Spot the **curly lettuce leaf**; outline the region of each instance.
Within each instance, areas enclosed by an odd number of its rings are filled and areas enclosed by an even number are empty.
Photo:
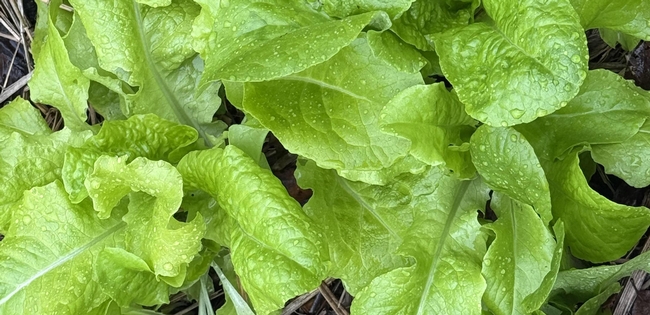
[[[602,70],[590,70],[579,94],[564,108],[546,117],[542,117],[531,123],[516,127],[535,148],[536,152],[541,159],[553,159],[559,157],[574,147],[586,144],[608,144],[621,143],[638,133],[641,127],[650,115],[650,99],[647,92],[637,87],[633,83],[610,71]]]
[[[212,195],[235,222],[231,237],[231,252],[233,264],[243,286],[259,314],[268,314],[282,307],[287,300],[317,287],[324,278],[328,259],[327,247],[321,242],[322,234],[311,219],[303,212],[299,204],[289,196],[279,180],[268,170],[262,168],[251,158],[234,146],[228,146],[224,149],[217,148],[205,151],[192,152],[184,157],[178,167],[187,186],[200,189]],[[268,288],[279,288],[269,292]]]
[[[532,206],[546,224],[552,220],[551,205],[549,186],[544,172],[532,146],[528,143],[525,137],[512,128],[492,127],[483,124],[471,137],[470,150],[474,164],[479,173],[490,188],[522,203]]]
[[[184,223],[172,218],[181,205],[183,194],[183,181],[180,175],[172,165],[163,161],[152,161],[145,158],[138,158],[127,164],[127,158],[102,156],[95,161],[94,171],[86,178],[85,184],[99,218],[109,218],[114,207],[126,196],[130,195],[129,212],[121,219],[128,224],[125,230],[126,238],[126,250],[140,257],[151,269],[154,275],[163,279],[174,286],[180,286],[185,276],[186,268],[201,248],[201,239],[205,231],[202,217],[198,213],[194,220]]]
[[[613,1],[601,0],[569,0],[580,17],[580,22],[585,29],[604,28],[633,36],[640,39],[650,40],[650,8],[650,2],[643,0],[617,0]]]
[[[411,265],[394,269],[377,277],[356,296],[351,309],[352,313],[367,314],[481,314],[481,297],[486,287],[485,281],[481,275],[481,261],[486,249],[486,238],[477,220],[477,209],[483,209],[488,198],[488,189],[479,181],[461,181],[445,174],[444,168],[433,167],[424,174],[406,176],[398,179],[409,206],[397,209],[395,215],[397,219],[410,218],[411,224],[402,236],[403,241],[398,250],[399,254],[409,257],[412,261]]]
[[[504,195],[494,193],[490,205],[497,215],[498,219],[487,227],[495,233],[496,237],[490,246],[483,260],[482,273],[488,285],[482,299],[495,315],[506,314],[527,314],[531,312],[525,308],[523,301],[529,296],[533,295],[541,286],[546,276],[550,273],[557,273],[558,269],[553,269],[552,263],[555,255],[556,242],[544,222],[530,206],[511,199]]]
[[[618,259],[634,246],[650,225],[650,209],[643,207],[634,207],[617,204],[607,199],[590,188],[580,168],[578,155],[577,151],[569,154],[562,160],[548,161],[542,161],[547,177],[551,194],[552,208],[554,218],[562,220],[566,226],[566,242],[575,257],[594,262],[603,262]]]
[[[361,37],[345,48],[327,62],[317,65],[302,72],[276,80],[265,82],[244,84],[243,109],[258,120],[263,126],[271,130],[288,150],[313,160],[321,167],[329,169],[375,170],[392,165],[399,156],[404,156],[407,143],[402,139],[382,133],[379,126],[379,111],[396,93],[410,86],[422,83],[420,74],[401,72],[373,56],[365,38]]]
[[[127,94],[124,111],[125,116],[140,114],[154,113],[163,118],[194,127],[208,144],[212,143],[215,130],[211,129],[212,116],[221,103],[214,101],[220,85],[214,84],[206,87],[199,93],[195,93],[203,66],[200,58],[194,58],[195,53],[192,49],[191,29],[193,20],[199,13],[198,6],[189,0],[175,0],[171,6],[152,8],[140,4],[132,0],[104,1],[85,1],[73,0],[71,2],[84,25],[89,39],[95,47],[99,65],[130,85],[138,88],[136,94]]]
[[[408,11],[404,12],[400,17],[394,20],[391,29],[394,32],[403,40],[421,50],[428,51],[434,51],[434,45],[432,37],[450,28],[468,25],[473,19],[474,13],[480,2],[476,0],[453,0],[439,1],[417,0],[411,6]]]
[[[397,255],[396,251],[402,240],[401,236],[406,228],[398,223],[391,213],[398,207],[408,206],[400,203],[402,195],[391,194],[394,186],[382,187],[349,181],[337,175],[335,171],[318,168],[312,160],[298,166],[296,176],[299,186],[313,190],[313,195],[303,208],[305,212],[318,226],[322,226],[324,235],[329,244],[330,258],[332,262],[329,272],[330,276],[342,279],[348,291],[354,296],[373,279],[384,273],[407,264],[406,259]],[[408,216],[401,219],[408,222]]]
[[[463,106],[454,93],[448,91],[443,83],[428,85],[419,85],[408,88],[397,95],[384,107],[381,113],[381,125],[384,132],[404,138],[411,143],[409,152],[419,160],[429,165],[445,165],[460,177],[469,178],[474,176],[475,170],[471,162],[467,146],[467,136],[473,131],[476,121],[466,114]]]
[[[568,0],[550,1],[538,0],[512,1],[486,0],[482,2],[486,12],[493,20],[451,29],[434,38],[442,69],[447,79],[451,82],[469,115],[492,126],[510,126],[529,122],[549,114],[563,107],[577,94],[587,74],[588,54],[585,35],[577,17]]]
[[[74,148],[67,150],[62,172],[63,181],[72,201],[78,202],[87,196],[87,191],[84,185],[85,178],[92,172],[96,159],[103,155],[126,156],[130,160],[140,157],[145,157],[152,160],[162,160],[177,163],[185,152],[189,151],[196,142],[198,137],[196,130],[192,128],[162,119],[154,115],[138,115],[123,121],[105,121],[99,133],[90,139],[79,148]]]
[[[88,90],[90,82],[87,78],[83,76],[81,70],[72,64],[62,38],[52,21],[48,18],[48,31],[35,63],[34,75],[29,83],[31,93],[31,97],[34,101],[49,104],[59,109],[67,127],[75,131],[92,130],[91,126],[86,123],[87,111]]]

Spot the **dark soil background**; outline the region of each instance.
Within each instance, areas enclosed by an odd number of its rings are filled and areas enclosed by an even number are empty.
[[[33,0],[22,0],[23,30],[19,28],[9,30],[0,23],[0,34],[22,33],[21,39],[17,40],[0,36],[0,104],[4,104],[19,96],[29,100],[29,92],[26,82],[33,70],[33,62],[29,53],[30,33],[35,21],[36,8]],[[620,47],[612,48],[603,42],[596,31],[587,32],[590,55],[590,69],[604,68],[618,73],[631,80],[644,89],[650,90],[650,42],[642,42],[631,52],[624,51]],[[316,290],[288,302],[282,315],[347,315],[353,298],[346,292],[340,280],[328,279]],[[630,278],[623,279],[624,291],[614,296],[603,306],[604,310],[617,315],[631,315],[650,314],[650,278],[645,272],[637,272]],[[296,167],[296,156],[287,151],[273,135],[269,134],[262,148],[273,172],[282,182],[291,196],[301,204],[305,204],[311,196],[311,190],[304,190],[297,186],[294,174]],[[650,207],[650,188],[637,189],[628,185],[619,178],[606,174],[600,165],[589,181],[591,187],[609,199],[621,204]],[[171,297],[169,304],[161,306],[158,310],[164,313],[177,315],[198,314],[198,304],[190,299],[182,292]],[[41,112],[54,131],[62,128],[62,120],[57,110],[44,104],[34,104]],[[226,112],[216,117],[230,124],[240,123],[245,115],[226,101]],[[621,263],[636,256],[650,247],[650,233],[646,233],[635,248],[625,257],[609,264]],[[215,291],[210,294],[213,307],[219,308],[225,301],[217,276],[211,271]],[[18,21],[15,11],[12,20],[10,3],[17,4],[20,0],[0,0],[0,18],[6,21]],[[89,114],[89,123],[98,123],[104,120],[90,109]]]

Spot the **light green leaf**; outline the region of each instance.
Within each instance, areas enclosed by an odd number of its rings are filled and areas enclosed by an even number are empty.
[[[198,12],[198,6],[188,0],[178,0],[168,7],[152,8],[138,5],[134,0],[103,1],[99,0],[86,1],[72,0],[71,2],[86,29],[88,37],[96,49],[99,65],[130,85],[139,87],[135,94],[126,96],[124,115],[129,116],[140,114],[153,113],[163,118],[194,127],[209,145],[212,139],[209,135],[216,136],[211,130],[212,116],[221,103],[214,101],[219,85],[210,85],[195,96],[195,92],[203,66],[200,58],[193,58],[191,31],[192,23]],[[124,33],[124,29],[131,30]]]
[[[611,48],[616,48],[617,44],[620,43],[622,48],[627,51],[633,51],[638,45],[641,41],[639,38],[619,32],[603,28],[599,28],[599,33],[604,42],[606,42]]]
[[[463,178],[473,177],[475,172],[466,144],[476,122],[465,113],[463,105],[458,100],[454,92],[448,92],[443,82],[431,85],[419,85],[408,88],[397,95],[385,106],[381,113],[381,123],[383,131],[406,139],[411,143],[410,154],[426,164],[433,165],[445,165]]]
[[[62,172],[63,181],[72,201],[78,202],[87,196],[84,180],[92,171],[96,159],[103,154],[118,156],[127,156],[129,161],[137,157],[145,157],[152,160],[164,160],[176,164],[184,154],[197,142],[197,132],[192,128],[161,119],[154,115],[139,115],[132,117],[125,121],[106,121],[98,134],[90,139],[81,147],[68,150]]]
[[[314,162],[310,161],[299,165],[295,175],[301,188],[311,188],[314,194],[303,208],[305,212],[318,226],[323,227],[324,238],[328,241],[331,261],[330,276],[342,279],[351,295],[355,295],[374,278],[393,269],[407,265],[406,259],[395,254],[402,241],[401,235],[405,228],[399,228],[394,220],[387,220],[398,207],[406,207],[406,204],[400,204],[402,195],[393,192],[394,185],[384,187],[352,182],[340,177],[332,170],[324,170],[317,167]]]
[[[569,151],[572,147],[584,144],[603,144],[620,143],[638,133],[640,128],[650,115],[650,99],[645,91],[635,86],[633,82],[625,80],[615,73],[605,70],[594,70],[589,72],[579,94],[564,108],[548,116],[540,118],[529,124],[521,125],[516,127],[528,140],[532,144],[540,158],[547,159],[554,159]]]
[[[127,307],[135,303],[148,306],[159,304],[169,303],[169,286],[164,283],[157,280],[153,272],[144,260],[138,256],[120,248],[106,248],[99,253],[96,263],[97,265],[96,271],[98,282],[102,284],[101,290],[123,307]]]
[[[416,0],[407,11],[394,21],[391,30],[406,42],[413,45],[421,50],[430,51],[434,51],[434,46],[432,38],[436,33],[440,33],[450,28],[467,25],[472,21],[476,9],[479,5],[479,1],[473,0],[430,1],[426,0]]]
[[[372,11],[384,11],[390,15],[391,19],[396,17],[405,11],[408,10],[414,0],[324,0],[321,1],[324,10],[328,15],[341,18],[356,14]]]
[[[93,214],[91,201],[87,200],[79,204],[71,204],[60,182],[56,181],[47,185],[26,191],[23,200],[12,209],[12,222],[0,245],[0,257],[4,270],[0,275],[0,314],[41,314],[45,315],[64,314],[86,314],[109,298],[101,290],[101,285],[93,275],[94,258],[104,246],[114,245],[118,234],[126,226],[115,219],[100,220]]]
[[[0,138],[4,138],[10,136],[12,132],[16,132],[26,136],[35,135],[43,136],[53,133],[36,108],[28,101],[19,97],[0,108]]]
[[[64,154],[69,148],[82,145],[83,141],[90,136],[91,132],[72,133],[68,128],[58,132],[47,135],[25,135],[18,132],[14,132],[2,140],[2,147],[0,147],[0,188],[1,192],[0,197],[0,231],[4,231],[11,215],[10,207],[22,197],[24,191],[33,187],[45,185],[61,177],[61,169],[64,162]],[[14,109],[14,107],[0,109],[0,113]]]
[[[558,275],[557,280],[553,288],[553,292],[552,296],[560,294],[568,295],[573,297],[580,301],[584,301],[598,294],[624,277],[630,276],[634,271],[639,270],[650,271],[650,252],[645,252],[622,264],[616,265],[605,265],[582,269],[577,269],[561,271]]]
[[[483,124],[471,137],[470,150],[474,164],[488,186],[494,190],[504,194],[513,199],[533,207],[542,218],[546,225],[552,220],[551,205],[549,186],[542,168],[533,148],[522,134],[511,128],[491,127]]]
[[[270,167],[262,150],[263,145],[269,130],[264,128],[260,128],[243,124],[236,124],[229,127],[228,132],[228,138],[229,144],[233,145],[239,148],[254,160],[255,160],[260,167],[270,169]]]
[[[650,209],[643,207],[634,207],[617,204],[607,199],[590,188],[580,168],[577,151],[567,155],[564,159],[551,162],[542,161],[549,183],[554,218],[562,219],[566,226],[566,241],[571,250],[572,254],[579,258],[595,262],[603,262],[618,259],[637,243],[650,224]]]
[[[374,56],[382,60],[402,72],[413,73],[420,71],[427,63],[427,61],[417,49],[410,45],[405,43],[393,33],[388,31],[380,32],[370,30],[367,34],[367,39]]]
[[[613,1],[601,0],[569,0],[579,15],[582,26],[586,29],[601,28],[605,28],[640,38],[646,40],[650,40],[650,2],[643,0],[617,0]]]
[[[483,300],[491,311],[496,315],[505,314],[529,314],[523,303],[524,299],[537,291],[547,275],[552,272],[557,273],[557,269],[553,270],[552,265],[556,244],[552,235],[546,226],[546,222],[542,221],[531,207],[511,199],[506,196],[494,193],[491,204],[499,219],[487,226],[496,234],[496,238],[491,244],[484,258],[482,273],[487,283],[487,288],[483,296]]]
[[[86,187],[100,218],[108,218],[112,210],[126,195],[130,194],[129,212],[121,219],[127,223],[126,234],[126,249],[144,260],[156,277],[161,276],[172,285],[180,286],[185,276],[186,267],[201,248],[201,239],[205,231],[204,219],[198,214],[191,222],[183,223],[171,218],[178,210],[182,200],[183,192],[182,188],[183,181],[180,175],[172,165],[163,161],[153,161],[142,158],[137,158],[127,165],[126,158],[102,156],[96,160],[93,173],[89,175],[85,182]],[[175,282],[179,276],[181,283]]]
[[[193,152],[185,156],[178,166],[187,187],[195,187],[210,193],[237,224],[231,234],[231,252],[233,264],[243,286],[259,314],[268,314],[282,307],[287,300],[315,288],[325,276],[325,263],[328,258],[327,247],[321,243],[321,234],[311,219],[305,215],[297,202],[290,197],[280,182],[271,172],[258,166],[256,162],[234,146],[228,146],[224,149],[217,148],[209,150]],[[268,291],[269,286],[279,290]]]
[[[529,122],[553,112],[566,105],[578,92],[587,74],[588,54],[585,35],[577,17],[568,0],[556,0],[549,2],[542,0],[509,1],[495,0],[484,0],[483,5],[487,14],[492,18],[494,22],[481,22],[449,30],[434,38],[443,73],[455,88],[459,98],[466,106],[467,112],[473,117],[492,126],[509,126]]]
[[[601,307],[609,298],[611,296],[621,291],[622,286],[618,283],[613,283],[597,295],[590,299],[580,306],[580,308],[576,311],[575,315],[596,315],[601,308]]]
[[[650,185],[650,161],[647,156],[650,156],[650,120],[647,120],[641,127],[638,133],[623,142],[614,144],[592,145],[592,158],[598,163],[604,166],[607,173],[615,175],[624,180],[630,185],[638,188],[642,188]]]
[[[374,185],[386,185],[393,181],[393,179],[397,176],[405,173],[418,174],[422,173],[427,170],[428,165],[420,161],[411,155],[406,156],[398,159],[394,164],[387,168],[383,168],[379,170],[364,171],[354,170],[339,170],[337,171],[339,175],[351,181],[357,181]]]
[[[89,83],[88,79],[82,75],[81,71],[71,63],[63,41],[58,31],[50,20],[48,26],[48,32],[37,59],[33,76],[29,83],[31,93],[31,97],[34,101],[49,104],[59,109],[64,119],[66,127],[76,131],[91,130],[91,126],[86,123],[87,115],[86,116]]]
[[[321,167],[326,168],[361,170],[375,170],[392,165],[398,157],[405,155],[407,141],[383,133],[379,130],[378,117],[381,109],[394,94],[408,87],[422,82],[421,75],[399,72],[373,56],[364,38],[359,38],[328,61],[299,73],[273,81],[245,84],[243,104],[244,110],[273,132],[288,150],[313,160]]]
[[[172,4],[172,0],[136,0],[138,3],[147,5],[153,7],[167,6],[171,4]]]
[[[216,272],[232,306],[234,308],[237,315],[254,315],[253,311],[250,308],[246,302],[241,296],[237,290],[230,282],[221,269],[215,262],[211,265]]]
[[[547,273],[538,289],[533,293],[529,295],[522,301],[523,307],[526,312],[532,312],[540,309],[548,299],[555,283],[559,272],[562,261],[564,250],[565,229],[564,224],[561,220],[557,220],[553,228],[556,240],[556,244],[553,255],[550,271]]]
[[[478,181],[461,181],[446,175],[441,168],[432,167],[425,175],[406,177],[401,179],[403,189],[411,189],[411,198],[409,206],[395,214],[398,220],[410,219],[411,225],[403,236],[403,242],[397,252],[412,259],[413,265],[394,269],[376,278],[355,297],[351,312],[359,314],[387,314],[396,315],[409,314],[481,314],[481,297],[486,287],[485,281],[481,275],[481,260],[485,252],[486,235],[481,232],[477,217],[477,210],[484,208],[488,195],[488,189]]]
[[[234,227],[234,222],[230,216],[221,208],[213,197],[203,191],[197,190],[193,190],[186,193],[181,208],[188,212],[188,219],[194,219],[198,212],[205,221],[206,231],[204,238],[212,241],[216,243],[214,250],[217,251],[221,246],[230,247],[230,236]]]
[[[206,47],[196,47],[206,62],[206,68],[202,80],[202,85],[215,80],[245,81],[262,81],[279,78],[299,72],[329,59],[350,43],[355,40],[364,27],[371,23],[387,27],[391,22],[384,12],[370,12],[338,20],[334,20],[317,11],[308,2],[295,0],[282,2],[263,0],[249,0],[236,3],[225,1],[217,3],[201,3],[206,14],[194,23],[194,31],[199,40],[210,40]],[[209,32],[217,34],[213,39]]]

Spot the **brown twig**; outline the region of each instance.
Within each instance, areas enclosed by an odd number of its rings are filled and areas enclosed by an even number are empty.
[[[632,308],[637,297],[637,288],[642,287],[644,281],[647,274],[644,270],[638,270],[633,272],[631,276],[628,280],[621,295],[618,303],[614,311],[613,315],[625,315],[629,314]],[[650,248],[650,238],[648,238],[645,243],[641,252],[642,253],[648,251]]]
[[[339,303],[337,303],[337,299],[336,298],[327,285],[323,282],[318,288],[321,293],[328,303],[332,308],[337,315],[349,315],[348,311],[340,307]]]

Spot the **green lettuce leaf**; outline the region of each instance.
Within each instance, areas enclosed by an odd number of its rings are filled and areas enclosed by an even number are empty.
[[[598,314],[600,310],[602,305],[614,294],[618,293],[622,290],[621,284],[617,283],[613,283],[604,290],[597,295],[590,299],[580,306],[574,315],[594,315]]]
[[[265,82],[244,84],[243,109],[255,118],[265,127],[271,130],[288,150],[313,160],[321,167],[330,169],[375,170],[392,165],[398,157],[405,155],[406,141],[381,132],[378,124],[379,112],[394,94],[408,87],[422,82],[420,74],[400,72],[373,56],[365,38],[361,37],[343,49],[335,56],[326,62],[296,74],[276,80]]]
[[[120,241],[119,233],[126,227],[116,219],[101,220],[93,214],[90,199],[78,204],[71,204],[60,182],[56,181],[42,187],[33,188],[26,191],[23,199],[12,210],[12,222],[4,238],[0,244],[0,257],[4,270],[0,275],[0,314],[93,314],[90,310],[99,306],[109,298],[101,291],[102,285],[94,276],[94,260],[103,247],[114,245]]]
[[[321,2],[324,10],[328,15],[341,18],[356,14],[372,11],[383,11],[389,14],[391,18],[397,17],[403,12],[407,10],[415,0],[323,0]]]
[[[563,159],[552,162],[542,161],[549,184],[554,218],[562,220],[566,226],[566,241],[571,250],[572,254],[579,258],[595,262],[603,262],[618,259],[634,246],[650,225],[650,209],[643,207],[634,207],[617,204],[607,199],[590,188],[579,166],[578,152],[573,152]]]
[[[231,255],[235,269],[258,314],[268,314],[282,307],[287,300],[317,287],[324,278],[328,258],[327,247],[321,242],[322,234],[314,223],[302,210],[297,202],[291,198],[277,178],[268,170],[261,168],[256,162],[234,146],[228,146],[224,149],[217,148],[205,151],[193,152],[184,157],[178,167],[187,186],[198,188],[211,194],[235,222],[231,237]],[[279,289],[269,291],[270,287]]]
[[[354,40],[366,25],[372,23],[382,27],[391,23],[384,12],[371,12],[337,20],[331,19],[304,1],[285,1],[281,3],[267,0],[247,0],[239,3],[199,1],[206,13],[200,17],[194,25],[195,37],[203,41],[208,40],[208,44],[201,44],[196,48],[207,62],[202,80],[203,84],[217,80],[244,81],[262,81],[278,78],[299,72],[317,64],[325,62]]]
[[[87,103],[88,97],[89,80],[83,76],[81,71],[71,63],[62,38],[52,21],[48,19],[48,32],[45,41],[35,62],[36,65],[33,76],[29,83],[31,93],[31,97],[34,101],[49,104],[59,109],[64,119],[66,127],[76,131],[91,130],[91,126],[86,123],[87,116],[86,111],[88,107]]]
[[[479,5],[479,1],[473,0],[454,0],[438,1],[416,0],[407,11],[394,21],[391,30],[406,42],[413,45],[421,50],[430,51],[434,50],[434,46],[432,38],[436,33],[440,33],[450,28],[467,25],[473,20],[474,12]]]
[[[607,173],[615,175],[623,179],[630,185],[638,188],[642,188],[650,185],[650,162],[648,158],[650,155],[650,120],[646,120],[639,130],[637,134],[620,143],[597,145],[592,145],[592,158],[598,163],[604,166]]]
[[[537,154],[543,159],[553,159],[559,157],[573,147],[585,144],[604,144],[621,143],[639,132],[641,127],[650,115],[650,99],[647,92],[635,86],[632,81],[627,81],[613,72],[601,69],[589,72],[579,94],[564,108],[546,117],[542,117],[531,123],[516,127],[535,148]]]
[[[0,196],[0,231],[5,231],[11,214],[11,206],[21,198],[24,191],[36,186],[42,186],[61,178],[61,169],[64,163],[65,151],[72,147],[81,146],[84,140],[90,136],[91,132],[73,133],[67,129],[46,136],[37,134],[33,135],[15,132],[2,139],[2,146],[0,150],[0,188],[3,192]],[[15,110],[13,106],[0,109],[0,113]],[[30,117],[34,120],[43,118],[40,117]],[[27,125],[22,125],[26,129],[32,129]],[[32,112],[32,115],[40,115],[36,112]]]
[[[110,247],[104,249],[98,254],[96,264],[97,264],[96,271],[98,282],[102,284],[102,291],[108,295],[119,305],[123,307],[128,307],[135,303],[150,306],[169,302],[169,286],[162,282],[158,282],[154,273],[149,266],[142,258],[123,249]]]
[[[186,152],[191,150],[197,139],[197,132],[192,128],[159,118],[154,115],[138,115],[123,121],[105,121],[99,133],[90,139],[80,147],[68,150],[65,154],[65,161],[62,172],[63,181],[72,201],[77,203],[88,195],[84,183],[87,176],[92,172],[96,159],[103,155],[126,156],[130,160],[140,157],[145,157],[151,160],[164,160],[176,164]]]
[[[427,63],[427,61],[417,49],[410,45],[405,43],[393,33],[388,31],[380,32],[370,30],[367,33],[367,39],[374,56],[385,61],[385,62],[402,72],[413,73],[420,71]]]
[[[482,2],[486,12],[494,20],[451,29],[434,38],[443,73],[455,88],[459,98],[466,106],[467,112],[473,117],[492,126],[510,126],[532,121],[539,117],[545,116],[565,106],[578,92],[587,74],[588,54],[584,32],[575,13],[568,0],[549,1],[537,0],[514,1],[486,0]]]
[[[522,203],[532,206],[541,217],[546,225],[552,220],[551,205],[549,186],[542,168],[532,146],[527,141],[525,137],[515,130],[511,128],[491,127],[483,124],[471,137],[470,150],[473,161],[479,173],[484,179],[487,185],[494,190]]]
[[[579,15],[582,26],[586,29],[601,28],[605,28],[646,40],[650,40],[650,3],[644,0],[617,0],[613,1],[601,0],[569,0]]]
[[[36,108],[28,101],[19,97],[0,108],[0,138],[4,138],[9,137],[14,131],[25,136],[35,135],[44,136],[51,134],[51,130]]]
[[[494,314],[529,314],[529,310],[525,309],[523,302],[525,298],[533,294],[539,289],[548,273],[558,273],[552,267],[556,243],[545,222],[540,219],[530,206],[520,203],[505,196],[495,193],[492,197],[491,206],[497,215],[498,219],[487,227],[496,235],[483,260],[482,273],[488,285],[482,299]]]
[[[156,277],[160,277],[172,285],[180,286],[185,276],[186,268],[201,248],[201,239],[205,230],[202,217],[198,213],[195,219],[185,224],[171,217],[177,212],[182,201],[183,193],[182,187],[183,181],[180,175],[172,165],[163,161],[152,161],[145,158],[137,158],[127,165],[126,158],[102,156],[96,160],[93,172],[87,177],[85,184],[99,217],[103,219],[110,217],[112,210],[125,196],[130,194],[129,212],[121,219],[128,224],[125,231],[126,237],[126,250],[140,257],[149,266]]]
[[[160,117],[194,127],[209,145],[213,140],[210,135],[215,136],[211,123],[213,114],[221,103],[214,100],[220,85],[213,84],[198,92],[195,92],[203,66],[201,58],[194,58],[195,53],[192,49],[191,29],[193,20],[199,14],[199,7],[190,0],[177,0],[167,7],[152,8],[138,5],[134,0],[102,1],[85,1],[73,0],[71,2],[84,25],[89,39],[95,47],[99,65],[130,85],[139,88],[135,94],[128,95],[123,111],[126,116],[138,114],[154,113]],[[132,31],[123,32],[124,28]]]
[[[599,28],[599,33],[604,42],[606,42],[611,48],[616,48],[617,44],[620,43],[622,48],[627,51],[632,51],[642,41],[639,38],[619,32],[603,28]]]
[[[411,265],[394,269],[377,277],[356,296],[351,309],[352,313],[365,314],[481,314],[481,297],[486,287],[485,281],[481,275],[481,261],[485,251],[486,234],[482,233],[477,218],[477,209],[484,209],[489,190],[479,181],[461,181],[445,174],[444,168],[434,167],[424,174],[401,177],[398,181],[408,202],[409,207],[399,208],[392,215],[396,219],[387,222],[398,222],[408,220],[411,224],[402,236],[403,241],[397,252],[413,261]]]
[[[443,82],[431,85],[419,85],[408,88],[397,95],[385,106],[381,113],[382,131],[407,139],[411,144],[409,152],[419,160],[429,165],[439,165],[444,164],[462,178],[470,178],[474,176],[475,170],[471,162],[467,146],[468,136],[473,131],[476,121],[466,114],[463,106],[457,98],[454,92],[448,92]]]
[[[343,279],[347,291],[354,295],[369,284],[372,279],[384,273],[407,264],[406,259],[397,255],[396,251],[401,242],[406,226],[401,227],[393,213],[397,207],[407,207],[402,194],[393,193],[394,186],[382,187],[349,181],[337,175],[335,171],[318,168],[312,160],[298,166],[296,176],[299,186],[313,190],[313,195],[303,208],[306,214],[319,226],[323,227],[324,238],[328,241],[331,261],[330,276]],[[407,222],[408,216],[401,219]]]

